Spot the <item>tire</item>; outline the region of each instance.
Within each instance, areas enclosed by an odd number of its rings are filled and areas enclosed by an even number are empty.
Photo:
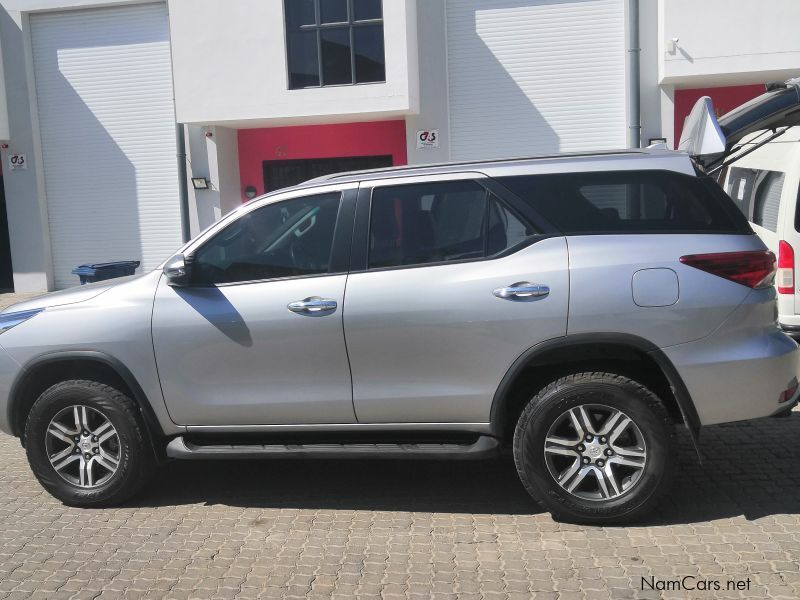
[[[628,378],[610,373],[587,372],[567,376],[550,383],[530,400],[518,420],[513,439],[513,454],[519,476],[528,493],[558,520],[594,524],[621,524],[635,521],[653,509],[670,486],[676,465],[677,444],[672,420],[660,399],[646,387]]]
[[[24,433],[27,456],[34,474],[45,489],[66,505],[82,507],[95,507],[117,505],[130,498],[144,487],[154,467],[155,461],[138,408],[133,400],[117,389],[99,382],[84,380],[72,380],[55,384],[40,395],[32,407],[27,419]],[[98,432],[93,438],[91,432]]]

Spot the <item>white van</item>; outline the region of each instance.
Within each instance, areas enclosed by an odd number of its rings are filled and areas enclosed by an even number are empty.
[[[706,96],[698,100],[686,121],[678,148],[695,156],[695,163],[700,171],[716,178],[767,246],[778,257],[775,283],[778,294],[778,323],[788,333],[800,341],[800,300],[795,279],[795,253],[800,253],[800,216],[797,209],[800,180],[800,77],[785,82],[768,84],[766,92],[717,118],[711,99]]]
[[[775,281],[778,294],[779,324],[787,332],[800,340],[800,291],[795,273],[795,254],[800,260],[800,210],[798,206],[800,183],[800,127],[791,127],[786,133],[766,144],[756,147],[768,132],[758,132],[749,136],[742,141],[742,152],[752,151],[730,164],[721,175],[720,183],[748,220],[755,231],[778,258],[778,270]]]

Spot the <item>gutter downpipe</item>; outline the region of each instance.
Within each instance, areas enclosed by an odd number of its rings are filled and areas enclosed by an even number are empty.
[[[187,180],[187,170],[186,163],[187,161],[184,126],[182,123],[176,123],[177,155],[179,178],[179,188],[180,208],[181,230],[182,239],[183,243],[189,242],[190,238],[189,207],[189,198]]]
[[[632,148],[641,148],[640,81],[640,55],[641,51],[639,36],[639,0],[627,0],[626,47],[626,56],[627,62],[626,66],[627,90],[628,101],[627,106],[627,147]]]

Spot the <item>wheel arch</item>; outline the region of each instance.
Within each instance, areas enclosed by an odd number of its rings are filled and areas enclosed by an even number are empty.
[[[142,388],[135,377],[123,363],[114,357],[102,351],[61,351],[40,355],[25,364],[10,388],[8,414],[13,435],[19,437],[24,444],[24,429],[27,416],[33,404],[40,394],[52,385],[61,381],[72,379],[95,379],[116,387],[129,394],[136,403],[142,416],[151,444],[158,457],[164,450],[158,450],[156,441],[165,437],[163,430]]]
[[[513,433],[513,425],[530,397],[530,388],[539,389],[548,383],[564,375],[581,371],[618,371],[654,388],[654,392],[662,398],[674,419],[685,424],[696,447],[700,428],[700,421],[692,399],[680,375],[669,359],[657,346],[645,339],[631,334],[609,333],[592,333],[571,335],[546,341],[529,349],[516,359],[504,376],[494,395],[490,415],[492,435],[508,440]]]

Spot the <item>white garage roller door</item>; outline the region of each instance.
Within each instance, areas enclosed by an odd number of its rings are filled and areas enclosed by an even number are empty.
[[[56,287],[75,285],[78,278],[69,272],[77,264],[113,260],[141,260],[144,269],[151,269],[181,244],[179,192],[167,9],[164,3],[150,4],[36,14],[30,18],[33,59],[54,272]]]
[[[447,0],[449,102],[452,158],[458,160],[625,147],[625,84],[624,9],[623,0],[531,0],[527,2],[503,0]]]

